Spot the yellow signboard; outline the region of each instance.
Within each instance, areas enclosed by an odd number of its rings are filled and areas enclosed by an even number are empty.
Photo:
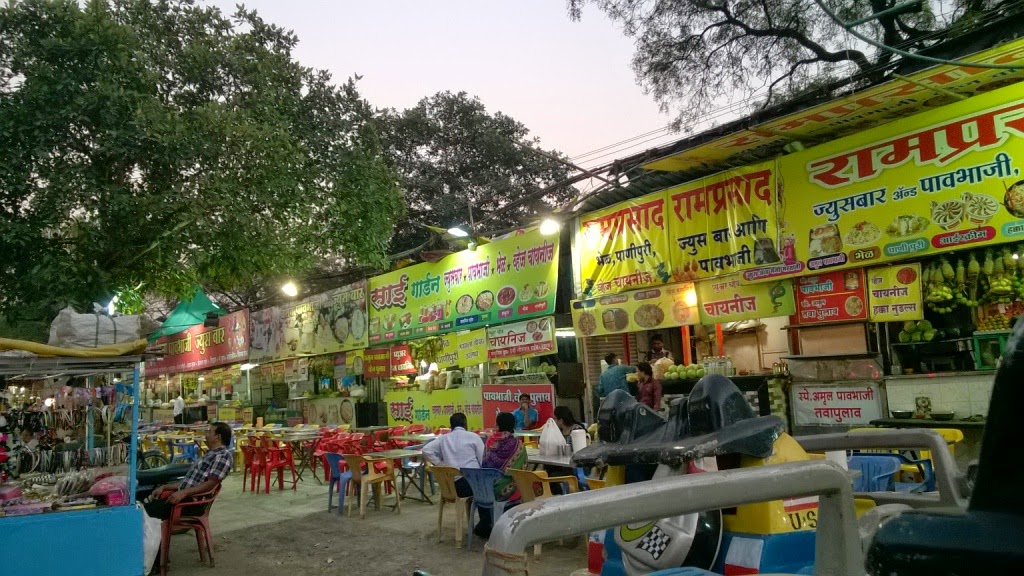
[[[684,279],[709,278],[755,267],[774,265],[780,261],[776,244],[777,233],[775,195],[775,162],[770,162],[722,173],[666,190],[666,204],[669,209],[669,228],[671,232],[671,259],[674,277]]]
[[[779,159],[784,191],[780,220],[785,222],[782,242],[787,274],[801,271],[792,268],[806,268],[804,273],[869,265],[908,258],[918,254],[957,250],[967,246],[1003,242],[1024,236],[1024,180],[1021,175],[1021,150],[1024,145],[1024,99],[1018,86],[1012,86],[859,134]]]
[[[789,316],[795,314],[795,304],[792,280],[788,279],[756,284],[742,284],[740,280],[739,279],[707,280],[697,283],[697,290],[701,323],[706,325],[724,322],[731,322],[770,317]]]
[[[921,268],[919,263],[872,268],[867,270],[867,280],[869,304],[869,317],[871,321],[877,322],[922,320],[924,309],[922,295]]]
[[[459,367],[464,367],[477,365],[487,361],[487,352],[488,340],[485,328],[457,334],[458,362]]]
[[[579,254],[582,294],[586,297],[597,296],[667,283],[671,280],[669,258],[670,250],[665,192],[658,192],[627,201],[582,217],[575,250]]]
[[[699,318],[696,306],[697,299],[693,283],[682,283],[665,286],[571,302],[574,331],[582,337],[696,324]]]
[[[466,414],[469,429],[483,429],[482,391],[480,387],[472,387],[424,392],[417,390],[398,390],[386,392],[384,400],[387,404],[389,426],[416,424],[424,424],[432,428],[449,427],[450,416],[457,411]]]

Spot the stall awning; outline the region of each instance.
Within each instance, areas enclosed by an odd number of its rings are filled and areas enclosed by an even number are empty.
[[[196,285],[191,296],[181,301],[158,330],[147,338],[150,343],[162,337],[176,334],[205,321],[208,312],[214,312],[218,317],[227,314],[225,310],[213,303],[201,288]]]

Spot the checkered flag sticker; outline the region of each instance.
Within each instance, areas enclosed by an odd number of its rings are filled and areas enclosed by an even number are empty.
[[[671,537],[655,525],[651,529],[642,539],[637,548],[648,552],[655,560],[659,559],[666,549],[671,541]]]

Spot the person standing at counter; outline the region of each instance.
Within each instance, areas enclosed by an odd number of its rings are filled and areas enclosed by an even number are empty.
[[[650,348],[647,352],[645,357],[646,363],[652,363],[660,359],[665,358],[672,359],[672,355],[668,350],[664,348],[664,343],[662,337],[656,334],[650,338],[649,343]]]
[[[637,400],[646,405],[655,411],[660,411],[662,392],[662,385],[660,381],[653,378],[653,373],[652,366],[647,362],[642,362],[637,365],[638,383]]]
[[[627,375],[636,371],[634,367],[620,364],[617,355],[613,353],[609,353],[605,356],[604,361],[607,367],[601,374],[593,395],[593,417],[596,422],[602,400],[615,390],[624,390],[635,397],[636,391],[627,380]]]

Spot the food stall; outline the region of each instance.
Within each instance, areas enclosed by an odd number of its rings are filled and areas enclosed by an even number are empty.
[[[389,425],[417,423],[433,427],[447,426],[451,412],[465,411],[472,428],[484,427],[482,385],[495,382],[498,370],[509,370],[491,362],[519,362],[527,356],[554,352],[553,315],[558,278],[558,239],[533,229],[446,256],[436,262],[413,265],[370,279],[369,342],[379,361],[373,366],[374,374],[385,387],[384,398]],[[519,353],[513,356],[494,357],[488,342],[495,339],[514,341]],[[396,373],[397,364],[403,365],[407,353],[409,365]],[[371,367],[368,350],[366,368],[369,379]]]
[[[15,404],[4,416],[6,430],[0,436],[30,432],[40,442],[34,450],[21,445],[0,460],[0,529],[6,554],[3,561],[6,574],[59,574],[67,571],[69,557],[74,559],[76,573],[135,576],[143,572],[143,512],[135,504],[140,356],[103,356],[97,353],[89,357],[0,356],[0,376],[8,378],[7,383],[47,382],[43,401]],[[145,345],[129,345],[120,348],[137,351]],[[81,441],[62,442],[64,436],[71,436]],[[4,346],[17,348],[9,340]]]

